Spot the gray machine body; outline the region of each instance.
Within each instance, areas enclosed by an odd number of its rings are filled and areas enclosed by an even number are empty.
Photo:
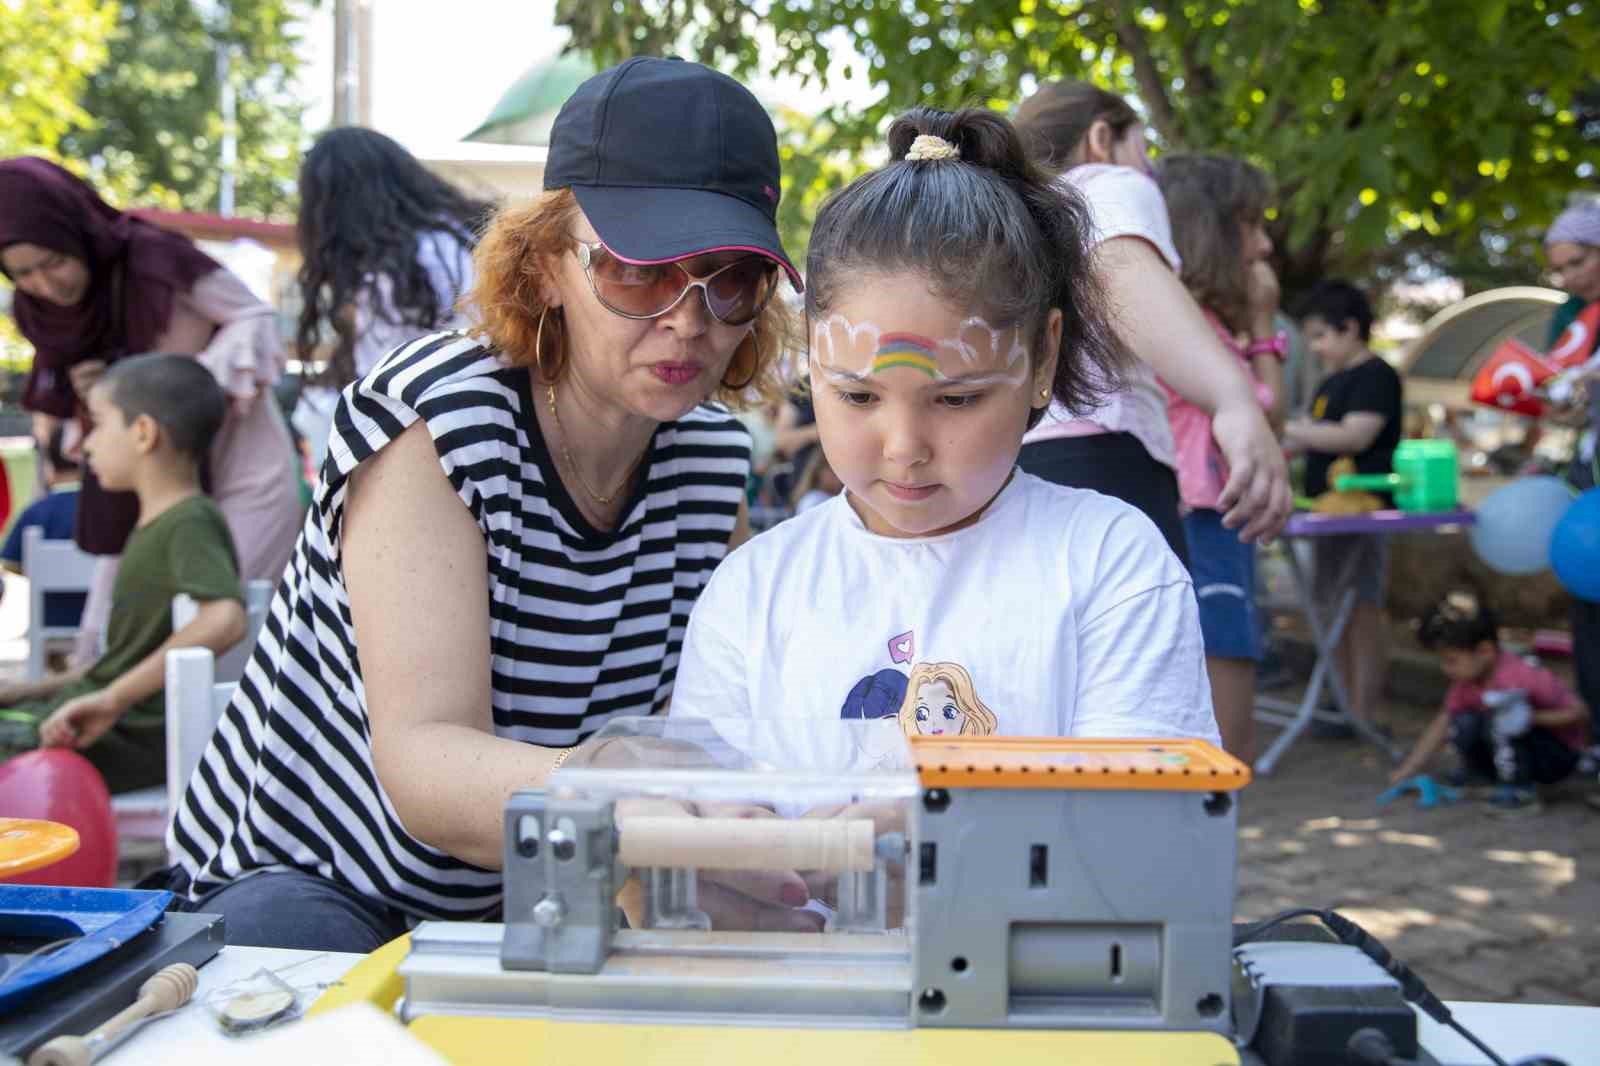
[[[612,803],[534,790],[515,794],[506,811],[505,927],[426,922],[414,933],[412,954],[400,967],[407,984],[406,1012],[573,1016],[694,1023],[1228,1031],[1236,818],[1231,794],[1182,791],[963,788],[925,791],[906,839],[892,838],[904,858],[909,930],[865,932],[857,918],[818,935],[721,933],[694,922],[694,871],[637,871],[669,928],[620,930],[614,897],[629,872],[619,865]],[[892,864],[880,859],[879,869],[862,877],[860,897],[881,897]]]
[[[917,1026],[1212,1030],[1227,1033],[1237,814],[1231,795],[1181,791],[1143,791],[956,789],[923,806],[914,871],[916,880],[914,958]]]

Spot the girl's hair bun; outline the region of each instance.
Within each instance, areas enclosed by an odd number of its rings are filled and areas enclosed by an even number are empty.
[[[1046,184],[1048,179],[1031,160],[1014,126],[1002,115],[985,109],[971,108],[950,112],[926,108],[915,108],[895,118],[888,133],[888,144],[892,159],[906,160],[909,155],[927,162],[931,158],[926,148],[927,142],[915,154],[911,150],[919,137],[933,137],[952,145],[960,162],[994,171],[1004,178],[1034,184]]]

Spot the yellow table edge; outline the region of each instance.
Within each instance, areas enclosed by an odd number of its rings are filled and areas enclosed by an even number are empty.
[[[874,1066],[970,1066],[986,1057],[1002,1056],[1007,1066],[1065,1066],[1116,1063],[1120,1066],[1240,1066],[1233,1044],[1216,1033],[997,1029],[945,1029],[765,1028],[684,1024],[633,1024],[433,1015],[413,1020],[408,1032],[456,1066],[581,1062],[647,1063],[653,1066],[696,1066],[734,1056],[753,1056],[764,1066],[814,1066],[828,1062],[872,1062]],[[322,1014],[357,1001],[391,1012],[404,990],[398,967],[410,948],[406,934],[365,957],[317,999],[307,1014]]]

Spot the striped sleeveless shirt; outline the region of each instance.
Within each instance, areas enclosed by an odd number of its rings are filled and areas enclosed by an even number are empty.
[[[168,838],[190,883],[191,900],[255,870],[288,867],[313,873],[419,917],[470,918],[490,914],[500,903],[500,874],[468,865],[412,837],[402,825],[374,770],[364,693],[349,604],[339,561],[348,478],[355,467],[419,419],[425,422],[447,477],[483,532],[488,548],[493,724],[496,735],[544,746],[571,746],[617,716],[649,714],[672,687],[690,608],[727,548],[747,481],[750,441],[741,423],[718,409],[703,407],[658,428],[651,443],[645,476],[615,533],[597,532],[585,522],[561,484],[534,417],[529,369],[508,367],[496,352],[456,333],[440,333],[403,345],[343,393],[317,493],[245,674],[190,782]]]

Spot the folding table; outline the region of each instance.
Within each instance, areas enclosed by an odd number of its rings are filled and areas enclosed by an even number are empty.
[[[1333,658],[1356,601],[1355,572],[1358,556],[1348,556],[1334,586],[1341,591],[1326,617],[1314,597],[1311,576],[1293,549],[1286,553],[1294,580],[1299,607],[1306,618],[1316,650],[1315,664],[1299,704],[1267,697],[1256,698],[1255,719],[1285,727],[1254,763],[1255,772],[1270,775],[1277,762],[1315,720],[1348,725],[1395,760],[1401,756],[1394,743],[1366,722],[1351,715],[1343,680]],[[1349,515],[1294,514],[1280,533],[1285,540],[1349,534],[1379,537],[1418,531],[1455,532],[1475,521],[1471,512],[1464,510],[1427,514],[1391,510]],[[1329,687],[1336,711],[1322,710],[1318,706],[1325,683]]]

